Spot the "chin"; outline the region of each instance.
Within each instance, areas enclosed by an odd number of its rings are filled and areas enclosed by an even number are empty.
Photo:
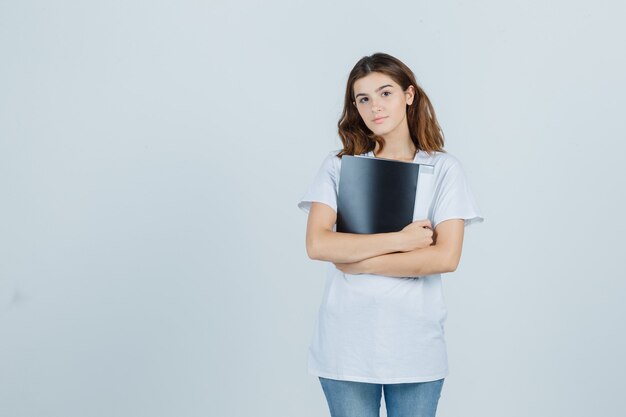
[[[374,133],[379,136],[383,136],[391,132],[391,130],[389,129],[378,129],[376,130],[372,130],[373,132]]]

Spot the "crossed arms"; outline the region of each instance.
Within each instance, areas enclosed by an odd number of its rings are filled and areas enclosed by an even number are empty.
[[[461,257],[464,229],[464,219],[449,219],[438,224],[432,235],[432,244],[414,249],[409,242],[415,237],[407,235],[412,231],[407,231],[373,234],[357,234],[333,232],[332,228],[336,221],[336,212],[329,206],[323,203],[313,202],[308,216],[306,236],[306,250],[310,259],[333,262],[337,268],[348,274],[360,274],[364,273],[397,277],[412,277],[451,272],[456,270]]]

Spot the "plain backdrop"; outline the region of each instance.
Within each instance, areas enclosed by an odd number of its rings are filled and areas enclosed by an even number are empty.
[[[626,367],[624,246],[626,105],[625,5],[616,1],[423,1],[405,2],[191,1],[13,1],[0,1],[0,415],[8,417],[177,416],[329,416],[318,378],[306,373],[306,355],[322,293],[326,264],[308,259],[304,246],[306,215],[296,207],[327,152],[341,146],[336,129],[348,74],[359,58],[379,51],[394,55],[411,67],[431,100],[446,137],[446,150],[460,159],[486,222],[467,228],[460,268],[443,276],[448,314],[446,325],[450,370],[438,408],[438,417],[624,416]]]

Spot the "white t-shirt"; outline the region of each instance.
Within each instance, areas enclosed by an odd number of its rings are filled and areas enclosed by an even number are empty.
[[[343,274],[332,262],[328,262],[326,282],[308,354],[307,366],[310,374],[332,379],[384,384],[432,381],[447,377],[448,369],[444,325],[447,316],[440,274],[405,278],[366,274]],[[437,152],[429,156],[425,151],[418,151],[413,162],[434,165],[434,167],[420,166],[414,215],[413,220],[430,218],[433,229],[441,222],[448,219],[464,219],[467,226],[484,220],[480,212],[458,159],[449,153]],[[321,202],[336,210],[341,159],[335,156],[341,149],[337,149],[327,155],[315,177],[297,206],[308,213],[312,202]],[[373,156],[372,151],[363,155]]]

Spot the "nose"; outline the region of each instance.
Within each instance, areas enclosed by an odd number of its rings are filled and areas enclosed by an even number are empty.
[[[372,101],[372,112],[376,113],[382,110],[382,107],[378,102]]]

